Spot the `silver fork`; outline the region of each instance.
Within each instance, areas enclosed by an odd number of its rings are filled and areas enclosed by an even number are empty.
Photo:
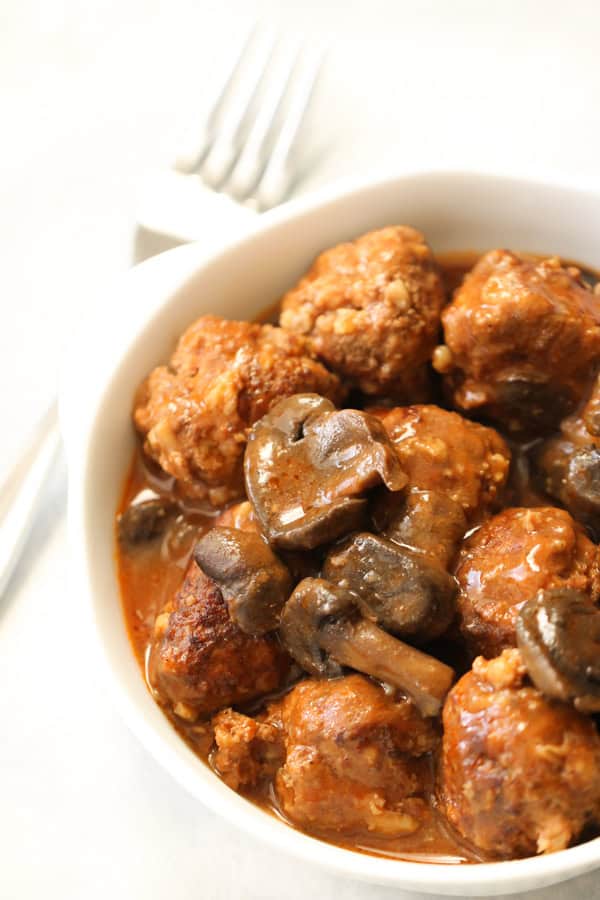
[[[297,176],[293,152],[320,70],[322,54],[299,46],[293,53],[286,53],[272,31],[255,27],[226,72],[197,136],[193,150],[177,159],[171,170],[152,175],[146,180],[140,196],[137,221],[150,230],[185,240],[203,240],[207,247],[239,230],[250,227],[256,213],[273,207],[287,198]],[[60,447],[60,435],[56,411],[53,405],[14,468],[0,487],[0,597],[22,553],[35,518],[48,474],[56,463]]]
[[[225,70],[197,131],[192,147],[178,156],[171,169],[151,174],[145,179],[140,193],[137,214],[139,224],[150,230],[185,240],[214,240],[234,227],[251,225],[252,213],[270,209],[287,199],[299,174],[294,150],[320,74],[323,52],[305,45],[287,46],[271,29],[255,27]]]

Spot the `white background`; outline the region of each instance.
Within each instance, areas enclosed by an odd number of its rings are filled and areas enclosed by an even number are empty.
[[[226,52],[230,36],[261,11],[288,33],[328,39],[332,46],[301,152],[313,165],[300,189],[304,191],[338,176],[386,168],[474,166],[480,169],[534,172],[552,170],[600,181],[600,4],[579,2],[404,2],[389,0],[303,3],[303,10],[280,2],[152,0],[3,0],[0,10],[0,372],[1,470],[9,465],[32,422],[54,393],[63,344],[99,301],[119,324],[105,287],[134,262],[169,244],[135,229],[135,183],[143,168],[163,160],[209,90],[215,56]],[[65,471],[57,468],[25,556],[0,604],[0,898],[122,899],[251,898],[392,898],[391,891],[346,882],[272,853],[203,809],[157,768],[115,714],[105,693],[80,599],[68,590],[69,561],[65,523]],[[564,886],[529,894],[531,900],[600,897],[600,879],[591,875]]]

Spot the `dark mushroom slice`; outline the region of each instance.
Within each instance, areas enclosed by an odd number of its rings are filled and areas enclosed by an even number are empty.
[[[575,518],[590,526],[595,530],[600,526],[600,446],[578,446],[567,438],[558,436],[544,443],[536,455],[536,463],[541,486],[547,493],[561,502]]]
[[[279,403],[253,427],[249,435],[244,464],[247,493],[269,542],[282,549],[314,549],[364,525],[366,518],[366,491],[383,483],[391,491],[401,490],[407,482],[392,444],[382,424],[373,416],[358,410],[336,410],[331,402],[315,394],[298,394]]]
[[[389,539],[430,556],[446,569],[455,555],[467,528],[466,516],[460,504],[450,497],[437,491],[413,489],[403,494],[399,493],[381,492],[377,499],[373,509],[372,516],[376,529]]]
[[[380,536],[362,531],[331,550],[326,559],[323,569],[323,577],[353,593],[363,614],[388,630],[417,642],[429,641],[444,634],[454,615],[458,590],[456,580],[435,561],[424,555]]]
[[[285,606],[282,616],[280,634],[287,650],[305,670],[314,675],[334,677],[342,673],[341,665],[348,666],[394,686],[409,696],[424,716],[437,716],[455,675],[452,669],[434,658],[400,641],[357,613],[352,597],[348,592],[321,579],[306,579],[298,585]]]
[[[279,633],[284,646],[300,666],[311,675],[330,678],[340,676],[343,670],[340,664],[325,651],[321,644],[322,628],[329,622],[348,616],[355,616],[357,612],[354,598],[347,591],[319,578],[305,578],[296,587],[284,607],[281,616]]]
[[[170,518],[177,512],[177,505],[172,501],[162,497],[149,490],[144,490],[131,502],[123,513],[118,516],[117,525],[119,541],[123,544],[135,545],[144,543],[162,535]]]
[[[288,569],[276,556],[260,534],[237,529],[216,527],[210,530],[195,545],[193,556],[203,572],[217,584],[227,605],[230,617],[245,634],[262,635],[278,627],[281,610],[292,590],[292,580]]]
[[[576,708],[583,712],[600,712],[600,610],[593,604],[585,593],[566,588],[539,591],[536,596],[525,603],[520,611],[517,623],[517,641],[520,652],[532,680],[538,689],[548,696],[573,703]]]
[[[215,527],[232,528],[262,534],[260,526],[250,501],[244,501],[227,508],[215,521]],[[279,556],[289,572],[295,584],[304,578],[318,575],[321,567],[321,561],[316,553],[300,551],[282,551]]]
[[[496,410],[500,410],[507,420],[507,426],[510,431],[522,430],[527,434],[529,429],[546,433],[556,427],[556,423],[569,414],[573,408],[573,400],[567,392],[557,391],[556,386],[543,380],[513,375],[505,379],[498,379],[494,387],[494,395],[493,416],[497,415]],[[525,424],[529,418],[529,428]]]

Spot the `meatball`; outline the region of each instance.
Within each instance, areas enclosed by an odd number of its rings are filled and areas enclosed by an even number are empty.
[[[156,619],[149,668],[150,680],[162,701],[171,706],[177,716],[194,721],[198,716],[209,714],[223,707],[262,695],[279,687],[288,671],[289,659],[273,635],[258,637],[245,634],[231,621],[226,604],[217,585],[192,561],[188,568],[181,588]]]
[[[256,533],[261,533],[259,524],[252,506],[247,500],[228,507],[215,519],[215,527],[234,528],[245,532]]]
[[[456,413],[450,412],[433,405],[414,405],[378,412],[399,456],[403,470],[407,473],[410,487],[442,494],[457,502],[462,508],[468,521],[472,523],[484,517],[498,505],[508,476],[510,464],[510,451],[505,442],[495,430],[467,420]]]
[[[414,400],[417,393],[422,396],[425,367],[436,344],[440,329],[440,313],[445,301],[444,288],[433,256],[421,233],[407,226],[395,226],[368,233],[349,243],[341,244],[322,253],[305,276],[283,297],[280,323],[285,329],[307,336],[318,356],[348,384],[370,395],[380,395]]]
[[[276,796],[282,812],[296,824],[312,829],[350,833],[370,832],[383,836],[401,835],[415,831],[429,814],[423,796],[430,785],[431,771],[428,753],[437,745],[438,739],[431,723],[423,719],[408,700],[395,700],[368,678],[355,674],[333,680],[307,680],[300,683],[279,703],[271,706],[263,723],[224,720],[225,712],[214,720],[217,751],[214,758],[217,768],[230,783],[249,786],[266,775],[275,776]],[[264,730],[265,721],[272,730]],[[231,737],[235,726],[236,738]]]
[[[242,461],[248,429],[280,399],[302,391],[315,391],[335,401],[341,400],[343,395],[338,378],[313,359],[305,339],[273,326],[246,322],[234,322],[210,315],[201,317],[184,332],[168,365],[156,368],[141,386],[134,410],[134,422],[144,441],[144,451],[176,480],[179,491],[186,496],[206,501],[214,506],[220,506],[243,495]]]
[[[286,736],[286,761],[276,776],[276,792],[282,811],[293,821],[306,827],[349,832],[360,830],[386,835],[416,831],[425,813],[425,804],[419,796],[426,791],[430,766],[424,756],[436,745],[436,736],[431,724],[423,719],[409,701],[395,701],[378,686],[363,676],[351,675],[334,681],[304,681],[285,698],[282,709],[282,721]]]
[[[566,704],[548,700],[535,688],[528,684],[519,652],[513,648],[492,661],[476,658],[472,671],[462,677],[448,695],[443,712],[443,736],[439,783],[440,800],[448,819],[463,836],[490,855],[504,859],[560,850],[576,840],[588,823],[598,822],[600,815],[600,737],[592,720]]]
[[[504,649],[516,645],[516,621],[521,606],[541,589],[567,587],[584,591],[595,598],[597,592],[598,562],[597,548],[587,537],[582,529],[566,511],[551,507],[532,508],[508,508],[489,520],[465,542],[460,552],[456,572],[459,588],[458,604],[461,630],[472,652],[493,658]]]
[[[539,262],[501,249],[485,254],[466,277],[442,315],[445,345],[436,349],[433,359],[434,367],[446,376],[446,385],[457,409],[483,414],[515,431],[537,433],[548,429],[573,410],[584,394],[600,361],[600,301],[583,282],[578,269],[562,267],[556,257]]]
[[[212,759],[213,765],[226,783],[236,792],[240,787],[255,786],[268,778],[272,778],[285,759],[285,749],[280,719],[275,705],[269,714],[261,720],[237,712],[229,708],[221,711],[212,721],[215,749]]]

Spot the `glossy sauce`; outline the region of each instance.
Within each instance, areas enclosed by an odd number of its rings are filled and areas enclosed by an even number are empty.
[[[117,563],[125,621],[133,649],[149,688],[155,696],[146,676],[146,663],[155,618],[180,585],[195,542],[200,535],[210,527],[216,514],[187,505],[168,525],[160,538],[128,548],[117,543]],[[400,838],[386,838],[341,836],[337,833],[319,833],[312,830],[310,834],[355,851],[412,861],[457,864],[482,861],[484,857],[474,848],[466,846],[437,811],[432,799],[430,819],[416,833]],[[142,455],[140,447],[135,453],[124,487],[119,508],[120,513],[141,493],[150,491],[155,495],[169,495],[173,488],[173,479],[167,477]],[[531,487],[526,452],[529,448],[509,441],[513,455],[510,501],[512,505],[536,506],[549,501]],[[212,735],[209,723],[187,724],[165,711],[175,728],[200,757],[210,765]],[[480,255],[470,251],[438,255],[448,291],[453,291]],[[267,786],[244,794],[280,818],[284,819],[271,786]],[[276,316],[277,308],[273,307],[258,317],[258,321],[272,321]],[[451,657],[456,648],[443,646],[439,641],[436,654]],[[266,700],[254,704],[251,711],[256,711]]]

